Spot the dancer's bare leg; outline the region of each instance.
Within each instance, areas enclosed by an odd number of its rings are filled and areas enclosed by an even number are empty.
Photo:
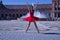
[[[27,32],[30,26],[31,22],[30,21],[26,30],[26,32]]]
[[[34,20],[35,29],[36,27],[38,34],[39,32],[39,30],[35,21]]]

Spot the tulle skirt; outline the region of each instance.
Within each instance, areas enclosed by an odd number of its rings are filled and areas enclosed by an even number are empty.
[[[33,17],[35,16],[31,17],[30,16],[26,18],[23,19],[30,22],[38,21],[40,19],[37,17]]]

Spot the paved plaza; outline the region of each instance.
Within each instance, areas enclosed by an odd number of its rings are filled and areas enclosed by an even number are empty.
[[[60,40],[60,21],[36,21],[37,25],[39,29],[40,33],[37,33],[37,32],[33,23],[31,23],[30,27],[28,31],[29,32],[25,32],[26,29],[28,25],[28,22],[24,21],[10,20],[1,20],[0,23],[0,40]]]

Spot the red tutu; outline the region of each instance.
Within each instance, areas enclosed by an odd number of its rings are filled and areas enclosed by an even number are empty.
[[[39,20],[39,18],[37,17],[33,17],[29,16],[29,17],[23,19],[30,22],[31,22]]]
[[[30,16],[26,18],[23,19],[30,22],[33,22],[39,20],[39,18],[34,16],[34,13],[32,12],[30,12]]]

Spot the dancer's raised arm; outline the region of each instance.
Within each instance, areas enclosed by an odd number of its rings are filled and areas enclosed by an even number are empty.
[[[28,11],[30,11],[29,5],[28,2],[26,3]]]

